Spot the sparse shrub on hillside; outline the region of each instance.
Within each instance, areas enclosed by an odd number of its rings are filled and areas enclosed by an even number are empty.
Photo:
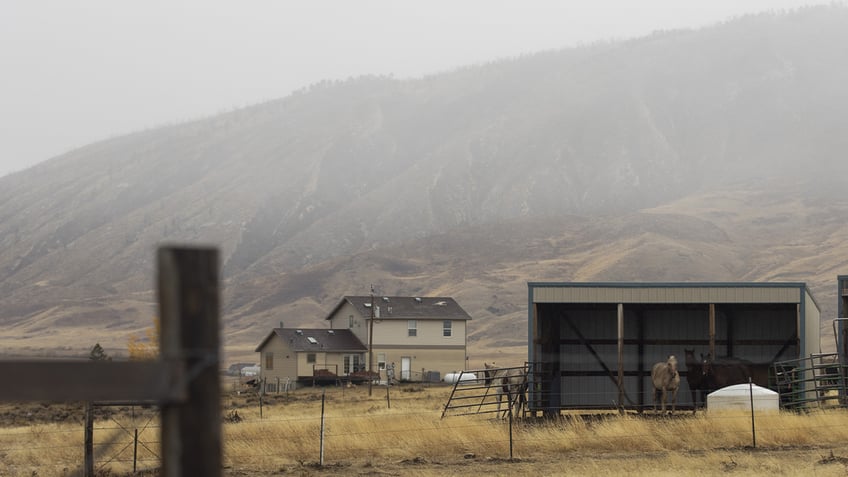
[[[137,335],[131,335],[128,341],[127,347],[128,347],[129,358],[133,360],[152,360],[157,358],[159,354],[159,339],[161,331],[161,325],[158,317],[154,317],[152,326],[145,329],[143,338]]]

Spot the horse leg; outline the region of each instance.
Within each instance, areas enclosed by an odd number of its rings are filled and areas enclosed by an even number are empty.
[[[662,390],[661,401],[661,413],[664,414],[665,412],[666,403],[667,399],[667,391],[665,387],[664,386]]]
[[[697,399],[696,390],[690,388],[691,398],[693,405],[693,414],[697,413],[696,412],[697,406]]]
[[[653,413],[656,413],[657,407],[657,403],[659,390],[655,388],[654,387],[653,394]]]
[[[507,413],[509,410],[509,400],[507,395],[507,403],[506,401],[507,408],[502,415],[501,410],[501,403],[503,399],[504,395],[504,391],[503,387],[499,387],[497,391],[498,403],[498,410],[497,415],[501,418],[506,417]]]
[[[676,398],[678,390],[676,387],[672,392],[672,412],[671,410],[672,415],[673,415],[676,409]]]

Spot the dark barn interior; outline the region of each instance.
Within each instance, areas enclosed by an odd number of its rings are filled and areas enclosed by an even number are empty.
[[[534,384],[531,405],[539,410],[580,409],[649,409],[653,407],[653,388],[650,375],[652,366],[673,354],[677,359],[681,379],[677,399],[677,407],[691,409],[693,405],[685,359],[685,349],[693,350],[696,359],[708,353],[715,358],[733,357],[751,361],[760,371],[754,376],[754,383],[769,388],[769,366],[776,361],[797,358],[803,352],[800,298],[793,303],[599,303],[531,302],[531,339],[529,360],[534,363]]]

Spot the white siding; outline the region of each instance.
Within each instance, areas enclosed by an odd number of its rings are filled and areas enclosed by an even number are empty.
[[[804,306],[805,315],[804,328],[805,343],[804,354],[808,355],[812,353],[821,353],[820,320],[821,322],[820,312],[809,292],[805,289],[804,294],[805,303]]]
[[[416,319],[417,333],[414,337],[408,336],[408,320],[394,319],[378,321],[374,327],[374,346],[385,346],[396,345],[407,346],[465,346],[466,324],[465,320],[452,320],[452,336],[448,337],[443,336],[443,320],[430,319],[426,320]]]
[[[350,329],[361,342],[367,345],[368,341],[368,317],[362,317],[353,305],[346,301],[330,319],[330,328],[335,329]],[[350,328],[350,316],[353,316],[354,326]]]
[[[259,354],[260,364],[260,378],[265,378],[268,383],[274,382],[279,378],[282,382],[287,378],[296,379],[298,375],[298,368],[297,359],[295,355],[283,341],[275,334],[261,350]],[[273,369],[266,369],[266,353],[274,353],[273,362]]]
[[[408,332],[408,320],[400,318],[385,318],[385,310],[381,309],[384,319],[374,321],[373,338],[374,367],[376,371],[378,353],[385,353],[387,366],[394,362],[396,367],[396,379],[400,379],[401,357],[408,357],[412,359],[412,370],[414,379],[420,379],[421,370],[438,371],[443,378],[445,373],[466,369],[466,348],[467,320],[452,320],[452,332],[450,337],[444,336],[444,319],[425,317],[416,319],[417,336],[409,337]],[[351,303],[344,302],[329,320],[333,329],[350,329],[367,348],[369,341],[369,326],[370,316],[363,317]],[[318,363],[336,364],[340,360],[340,356],[322,355]],[[354,328],[349,328],[349,315],[354,315]],[[300,367],[305,366],[305,355],[299,359]],[[387,377],[384,369],[381,373],[382,380]],[[368,353],[364,353],[367,366]],[[311,364],[308,369],[311,374]]]

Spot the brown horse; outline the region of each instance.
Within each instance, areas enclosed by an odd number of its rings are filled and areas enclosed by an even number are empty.
[[[677,392],[679,388],[680,378],[677,367],[678,363],[675,355],[669,355],[667,361],[663,362],[659,362],[654,365],[651,372],[651,377],[654,388],[654,412],[656,412],[656,406],[658,398],[661,403],[661,412],[665,413],[665,410],[668,394],[671,393],[672,415],[675,410]]]
[[[703,384],[707,390],[711,391],[735,384],[744,384],[750,381],[760,386],[768,386],[768,380],[769,364],[757,364],[745,359],[729,357],[714,359],[709,352],[703,360]]]

